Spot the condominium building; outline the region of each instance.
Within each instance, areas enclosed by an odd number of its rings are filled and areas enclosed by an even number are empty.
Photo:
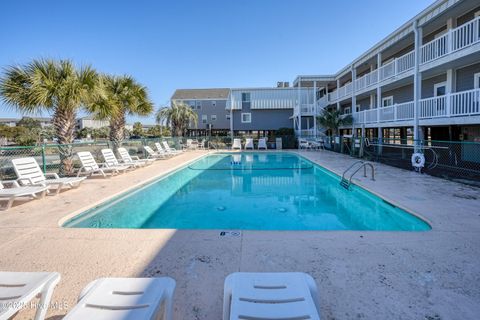
[[[276,130],[282,127],[293,128],[297,136],[316,136],[324,133],[325,129],[318,126],[314,118],[324,110],[338,110],[343,114],[352,114],[353,124],[341,127],[341,133],[369,137],[415,139],[480,141],[480,3],[476,0],[438,0],[403,25],[373,47],[333,75],[299,75],[293,82],[293,87],[183,90],[177,90],[171,100],[184,100],[195,109],[199,115],[198,128],[205,129],[210,126],[234,133]],[[192,95],[201,92],[208,97]]]
[[[336,109],[353,116],[353,124],[342,128],[342,133],[373,137],[394,138],[411,138],[439,140],[465,140],[476,141],[480,140],[480,2],[471,0],[438,0],[334,75],[312,76],[297,76],[293,86],[315,88],[315,114],[322,109]],[[294,116],[298,119],[295,128],[298,135],[318,135],[318,129],[309,110],[304,113],[305,108],[298,108]]]

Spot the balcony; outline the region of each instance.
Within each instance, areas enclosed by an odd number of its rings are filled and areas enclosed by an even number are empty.
[[[431,62],[458,51],[480,42],[480,17],[473,20],[453,29],[451,29],[446,33],[440,37],[423,45],[421,48],[421,56],[420,61],[421,65]]]
[[[423,99],[419,100],[419,119],[425,119],[442,118],[480,115],[480,88],[472,90],[449,94],[442,96]],[[378,109],[373,109],[357,112],[354,116],[354,124],[366,124],[405,121],[414,120],[414,102],[410,101],[403,103]]]

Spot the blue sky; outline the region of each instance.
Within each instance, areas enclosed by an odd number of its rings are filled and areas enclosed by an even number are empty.
[[[25,1],[3,1],[0,5],[0,67],[24,63],[39,57],[72,59],[78,64],[92,64],[98,71],[114,74],[129,74],[148,87],[156,108],[166,104],[176,88],[275,86],[277,81],[291,81],[299,74],[326,74],[336,72],[429,5],[434,0],[366,0],[362,1],[344,0],[329,1],[315,0],[282,1],[278,0],[260,0],[140,1],[66,1]],[[7,106],[0,104],[0,117],[16,117],[20,115]],[[145,123],[154,123],[153,117],[138,119]],[[131,117],[128,122],[139,120]]]

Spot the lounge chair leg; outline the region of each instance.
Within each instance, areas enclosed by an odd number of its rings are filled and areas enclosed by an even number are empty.
[[[6,205],[0,208],[1,211],[5,211],[11,208],[12,205],[14,201],[14,197],[10,197],[6,202]]]
[[[50,301],[55,287],[58,282],[59,282],[60,278],[58,277],[56,278],[51,280],[45,284],[40,294],[40,298],[39,305],[36,312],[34,320],[39,320],[44,319],[47,312],[49,308]]]

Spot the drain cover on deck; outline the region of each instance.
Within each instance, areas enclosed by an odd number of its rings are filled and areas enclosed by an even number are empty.
[[[236,237],[241,236],[241,232],[239,231],[221,231],[220,234],[220,236],[231,237]]]

